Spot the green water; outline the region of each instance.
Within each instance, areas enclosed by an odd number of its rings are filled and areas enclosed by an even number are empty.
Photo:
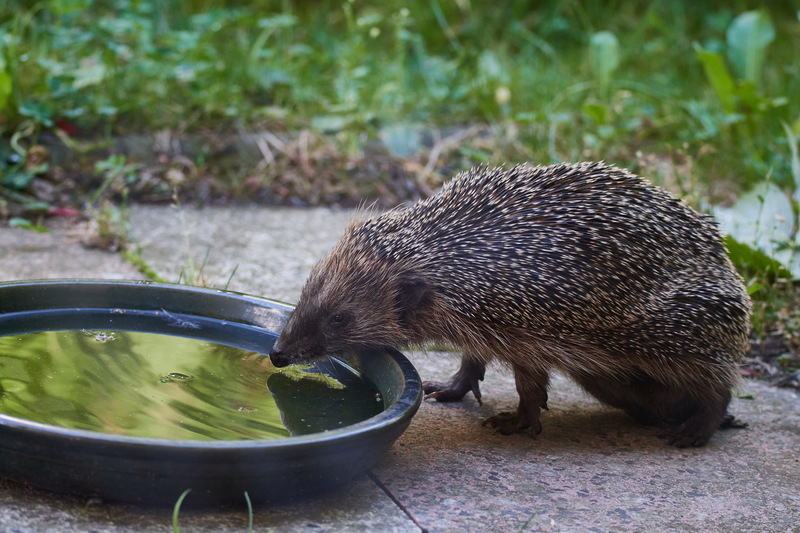
[[[109,329],[105,330],[49,331],[0,336],[0,413],[52,425],[123,435],[175,439],[225,440],[242,439],[268,439],[335,429],[366,419],[382,411],[383,405],[372,384],[342,367],[334,370],[335,378],[300,379],[276,372],[264,354],[187,337]],[[339,381],[346,386],[331,389]]]

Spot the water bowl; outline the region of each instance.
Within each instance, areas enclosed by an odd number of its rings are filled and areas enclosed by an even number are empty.
[[[274,369],[266,355],[285,324],[293,307],[270,300],[224,291],[158,283],[79,280],[13,282],[0,284],[0,477],[59,492],[129,502],[170,505],[188,488],[187,503],[242,502],[246,491],[252,501],[282,501],[322,492],[344,483],[374,464],[404,431],[421,403],[421,380],[409,361],[395,349],[361,349],[307,368]]]

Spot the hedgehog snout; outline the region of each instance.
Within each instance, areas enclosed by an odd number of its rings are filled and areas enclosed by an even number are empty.
[[[275,344],[271,349],[269,353],[270,360],[273,366],[277,368],[287,367],[291,363],[288,356]]]

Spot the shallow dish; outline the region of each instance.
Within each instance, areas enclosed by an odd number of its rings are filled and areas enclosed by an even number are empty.
[[[385,411],[366,420],[339,429],[272,440],[251,440],[199,441],[125,436],[53,426],[0,414],[0,477],[55,491],[125,501],[172,505],[184,490],[192,488],[186,503],[243,501],[245,490],[252,500],[282,500],[320,492],[345,482],[375,464],[407,427],[420,404],[422,395],[419,377],[407,358],[392,348],[356,350],[341,360],[370,379],[376,385],[385,404]],[[234,344],[267,354],[293,307],[266,299],[229,292],[176,285],[139,282],[60,280],[0,283],[0,336],[33,331],[75,329],[82,325],[78,316],[87,309],[116,313],[168,311],[173,314],[246,326],[257,333],[248,339],[208,338],[213,342]],[[75,311],[72,324],[64,325],[65,310]],[[202,330],[190,332],[192,337],[203,338]]]

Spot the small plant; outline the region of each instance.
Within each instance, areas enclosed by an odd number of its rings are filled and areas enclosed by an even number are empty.
[[[49,233],[49,230],[40,222],[36,224],[27,219],[19,217],[9,219],[9,227],[16,227],[25,229],[39,233]]]
[[[86,210],[90,218],[90,235],[81,240],[85,246],[114,252],[127,249],[130,224],[130,210],[125,199],[122,205],[118,206],[107,200],[102,201],[99,206],[89,205]]]
[[[121,193],[127,196],[127,187],[136,181],[136,172],[141,166],[134,163],[126,163],[126,156],[111,155],[107,159],[99,161],[95,163],[95,174],[103,177],[103,181],[99,187],[91,194],[88,200],[90,204],[101,198],[105,190],[110,186],[115,193]]]
[[[764,10],[743,13],[733,20],[726,32],[728,59],[738,77],[731,76],[720,52],[705,49],[695,42],[694,46],[696,55],[722,107],[723,115],[722,120],[716,120],[696,106],[687,110],[701,120],[707,120],[706,129],[708,136],[715,135],[720,128],[729,130],[733,141],[741,147],[746,156],[743,162],[761,175],[779,173],[778,182],[784,182],[784,168],[770,164],[768,150],[765,146],[758,146],[760,137],[764,135],[765,123],[770,115],[781,110],[788,111],[789,100],[784,96],[771,97],[763,94],[763,71],[768,47],[775,39],[775,29],[769,16]],[[800,181],[793,186],[800,186]]]
[[[590,52],[592,65],[598,80],[599,91],[603,100],[607,100],[610,81],[612,73],[616,70],[619,65],[620,57],[620,50],[619,43],[615,35],[608,31],[602,31],[591,36],[589,48]]]
[[[247,491],[245,491],[244,494],[247,503],[248,509],[248,532],[252,532],[253,528],[253,509],[251,501],[249,495]]]
[[[191,492],[191,488],[184,491],[180,496],[174,505],[172,521],[172,527],[173,533],[180,533],[180,529],[178,520],[180,508],[183,501],[186,496]]]

